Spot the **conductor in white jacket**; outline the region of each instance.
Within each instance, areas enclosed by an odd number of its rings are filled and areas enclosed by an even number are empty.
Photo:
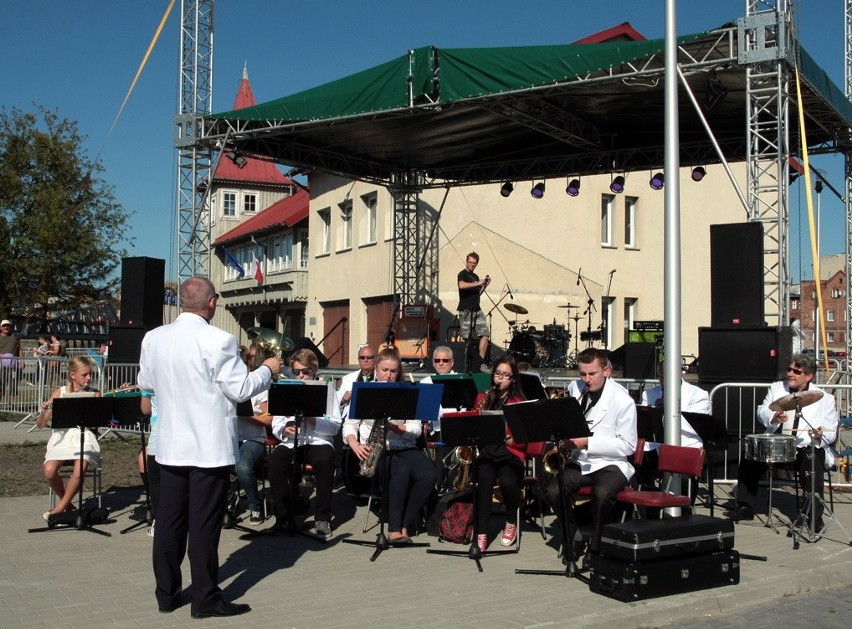
[[[153,566],[156,582],[156,596],[160,612],[171,612],[181,605],[182,574],[180,569],[188,544],[192,586],[191,614],[195,618],[238,615],[250,611],[249,605],[224,602],[218,583],[218,547],[229,472],[238,457],[236,403],[247,400],[270,386],[272,378],[280,372],[282,362],[277,358],[267,359],[261,367],[250,373],[240,358],[238,343],[233,335],[208,324],[215,312],[219,296],[208,278],[191,277],[180,286],[180,303],[183,311],[174,322],[148,332],[142,342],[138,383],[142,389],[156,393],[159,407],[157,461],[161,469],[161,490],[153,548]]]

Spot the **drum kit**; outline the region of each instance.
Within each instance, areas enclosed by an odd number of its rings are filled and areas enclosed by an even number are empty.
[[[558,368],[565,368],[576,353],[568,354],[569,342],[572,335],[565,325],[557,324],[554,318],[553,324],[544,324],[543,330],[539,330],[527,321],[520,323],[516,320],[509,321],[512,338],[507,352],[519,361],[529,362],[532,367],[543,368],[547,367]],[[518,315],[525,315],[530,312],[524,307],[514,303],[507,303],[502,306],[511,313]],[[570,304],[559,308],[573,308]]]

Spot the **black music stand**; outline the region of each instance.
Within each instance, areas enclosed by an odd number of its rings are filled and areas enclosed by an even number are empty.
[[[222,527],[225,529],[235,529],[243,532],[252,537],[260,532],[237,523],[237,509],[239,502],[239,479],[230,481],[229,489],[226,497],[225,514],[224,512]],[[236,413],[239,424],[240,418],[254,416],[254,411],[251,399],[240,402],[236,404]],[[233,490],[236,483],[236,491]]]
[[[129,426],[135,425],[139,427],[143,467],[146,480],[148,473],[145,430],[150,428],[150,418],[143,417],[140,405],[141,393],[132,393],[130,394],[117,394],[105,397],[113,400],[113,424]],[[153,523],[153,514],[147,482],[143,487],[145,500],[145,517],[120,531],[119,534],[125,534]]]
[[[299,432],[305,416],[316,417],[323,416],[329,408],[329,392],[328,384],[319,381],[309,382],[293,380],[277,383],[270,387],[268,398],[268,408],[271,415],[294,416],[293,455],[290,482],[289,510],[287,521],[287,531],[290,536],[298,534],[326,544],[327,539],[306,531],[298,530],[295,520],[295,500],[300,481]]]
[[[520,372],[520,382],[522,390],[526,399],[530,400],[547,399],[547,394],[539,375],[535,373]]]
[[[713,452],[725,449],[730,441],[725,427],[717,418],[708,414],[689,412],[682,412],[683,416],[688,422],[695,432],[702,440],[706,455],[705,461],[708,485],[710,516],[714,515],[715,496],[714,491],[714,467]]]
[[[62,527],[57,529],[49,523],[47,527],[28,529],[28,532],[36,532],[68,529],[85,530],[106,536],[112,536],[109,532],[102,531],[93,527],[83,509],[83,494],[84,476],[82,469],[84,459],[85,437],[83,431],[88,428],[99,428],[108,426],[112,417],[114,400],[110,398],[98,397],[69,397],[54,399],[52,403],[52,412],[51,427],[55,429],[80,428],[80,454],[79,458],[81,473],[81,477],[78,492],[78,507],[74,527]]]
[[[432,383],[444,385],[440,405],[446,409],[454,409],[458,411],[472,409],[479,391],[474,380],[469,374],[442,374],[432,376]]]
[[[663,443],[665,439],[662,408],[655,406],[646,406],[636,405],[637,417],[637,437],[645,440],[646,444],[655,443]],[[653,486],[657,471],[658,452],[654,451],[648,451],[643,454],[643,461],[634,474],[639,487],[646,487]]]
[[[445,416],[442,420],[442,439],[447,446],[452,449],[462,446],[469,446],[475,453],[484,446],[505,444],[506,430],[502,412],[487,413],[463,417],[453,417]],[[456,556],[465,556],[474,561],[479,572],[484,572],[480,561],[484,555],[478,546],[476,536],[478,530],[478,520],[475,499],[478,483],[477,467],[475,460],[471,462],[472,468],[472,479],[474,499],[473,518],[473,530],[471,544],[467,551],[457,551],[428,549],[427,553]],[[505,550],[487,551],[487,555],[512,554],[519,552],[518,546],[513,550]]]
[[[549,441],[556,443],[563,439],[567,439],[592,436],[578,401],[572,397],[504,405],[504,413],[514,438],[520,442]],[[564,467],[564,462],[560,456],[558,473],[558,484],[560,516],[559,520],[562,533],[563,544],[567,558],[566,569],[561,571],[516,569],[515,574],[556,575],[582,579],[571,554],[572,540],[568,539],[566,527],[567,523],[567,499],[561,477]]]
[[[354,383],[349,417],[353,419],[372,419],[381,422],[383,433],[387,435],[387,421],[394,419],[412,419],[416,416],[420,391],[418,386],[407,383],[370,382],[372,383]],[[391,471],[390,460],[383,472],[382,483],[382,501],[379,518],[380,529],[375,541],[343,539],[344,543],[366,546],[373,546],[375,549],[369,561],[375,561],[382,552],[391,548],[407,548],[428,547],[430,543],[411,543],[400,546],[392,546],[385,534],[385,526]],[[381,467],[381,461],[377,464]],[[376,473],[382,473],[377,469]]]

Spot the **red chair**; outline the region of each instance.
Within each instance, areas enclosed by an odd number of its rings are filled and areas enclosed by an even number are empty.
[[[518,521],[518,546],[520,546],[521,527],[520,522],[521,509],[526,508],[533,488],[539,487],[540,483],[540,478],[537,472],[537,462],[543,454],[545,450],[546,442],[532,442],[527,444],[526,451],[526,473],[522,479],[521,486],[524,491],[524,501],[519,505],[517,523]],[[543,540],[547,540],[546,536],[544,520],[544,510],[540,491],[536,491],[535,496],[539,515],[537,518],[540,531]]]
[[[636,470],[642,463],[645,452],[644,448],[646,441],[644,438],[637,438],[636,448],[630,462]],[[638,491],[628,484],[627,486],[616,494],[616,500],[624,502],[623,497],[626,498],[631,494]],[[589,497],[593,496],[593,486],[586,486],[579,489],[571,498],[582,497]]]
[[[673,494],[668,492],[673,475],[679,475],[697,483],[702,471],[706,454],[703,448],[698,448],[661,444],[659,452],[658,471],[667,475],[665,485],[661,490],[618,492],[617,501],[633,505],[634,517],[638,517],[638,507],[663,509],[669,507],[692,508],[692,501],[689,495]]]

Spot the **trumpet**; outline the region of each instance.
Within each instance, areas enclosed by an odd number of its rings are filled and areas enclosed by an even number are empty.
[[[570,441],[566,440],[561,440],[556,444],[555,449],[551,449],[543,455],[542,460],[543,468],[547,474],[553,475],[557,474],[560,469],[564,469],[570,458]]]
[[[295,343],[289,338],[271,329],[263,327],[253,327],[246,330],[246,334],[255,349],[255,354],[249,361],[249,369],[253,370],[261,366],[264,361],[269,358],[281,358],[283,352],[292,351],[295,347]]]

